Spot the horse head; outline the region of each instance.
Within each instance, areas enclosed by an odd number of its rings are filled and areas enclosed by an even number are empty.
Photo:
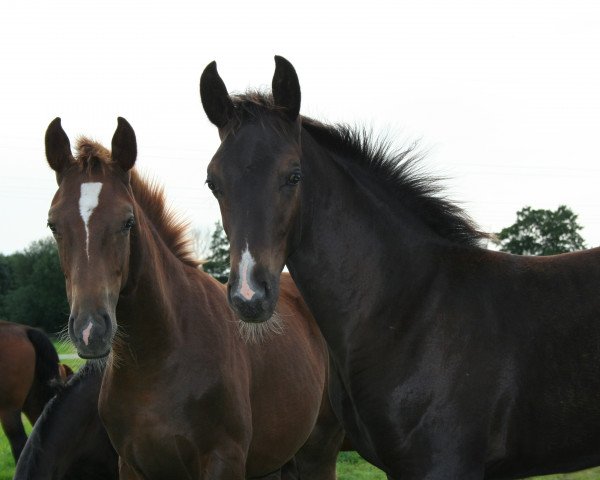
[[[116,329],[116,306],[120,294],[125,288],[129,279],[130,239],[135,228],[135,207],[129,183],[130,171],[135,162],[137,153],[135,134],[128,122],[120,117],[112,142],[112,154],[97,143],[85,139],[79,140],[77,157],[72,156],[69,140],[61,125],[60,118],[56,118],[48,127],[45,138],[47,162],[56,173],[58,189],[52,201],[48,216],[48,225],[57,242],[62,270],[65,277],[67,295],[70,307],[69,334],[80,356],[84,358],[99,358],[108,355]]]
[[[224,228],[230,242],[231,271],[228,283],[228,297],[230,305],[245,322],[264,322],[272,316],[278,298],[280,274],[288,257],[300,239],[299,214],[301,206],[301,152],[300,88],[297,75],[292,65],[282,57],[277,56],[275,72],[272,83],[272,103],[265,104],[250,95],[230,97],[213,61],[208,65],[201,76],[200,91],[203,107],[210,121],[218,128],[222,143],[208,166],[207,185],[219,202]]]

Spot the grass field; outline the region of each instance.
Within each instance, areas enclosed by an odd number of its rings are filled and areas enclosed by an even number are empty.
[[[386,476],[381,471],[364,461],[359,455],[354,452],[343,452],[339,455],[337,467],[338,480],[386,480]],[[0,480],[11,480],[14,474],[14,464],[8,442],[2,431],[0,434]],[[600,480],[600,468],[575,473],[559,475],[552,475],[544,477],[535,477],[536,479],[551,480]],[[56,347],[59,354],[70,354],[75,353],[71,345],[67,343],[55,343]],[[64,360],[62,361],[68,364],[76,371],[83,365],[83,361],[77,358]],[[27,432],[31,430],[29,422],[23,417]]]

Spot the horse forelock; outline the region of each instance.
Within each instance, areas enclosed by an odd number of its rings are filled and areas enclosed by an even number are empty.
[[[101,144],[84,136],[77,138],[76,145],[75,164],[79,167],[80,171],[86,171],[88,175],[97,170],[99,170],[102,174],[106,174],[114,168],[110,151]]]
[[[284,135],[289,122],[286,116],[285,109],[275,104],[271,93],[259,90],[249,90],[242,94],[233,94],[232,101],[234,106],[232,119],[231,117],[228,128],[235,131],[241,126],[246,123],[257,123],[261,125],[265,128],[271,128],[280,134]]]

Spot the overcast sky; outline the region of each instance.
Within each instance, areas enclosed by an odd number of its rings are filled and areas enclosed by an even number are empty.
[[[275,54],[283,55],[296,66],[302,89],[302,113],[325,121],[358,123],[392,135],[398,145],[418,138],[429,153],[424,166],[434,174],[446,176],[448,191],[486,231],[496,231],[515,222],[515,212],[524,206],[553,209],[564,203],[577,212],[588,247],[600,243],[600,1],[453,1],[331,2],[323,1],[164,2],[95,1],[20,1],[0,2],[0,253],[11,253],[48,234],[45,216],[57,185],[44,157],[43,138],[48,123],[58,115],[72,141],[82,133],[109,145],[119,116],[126,117],[137,132],[139,153],[137,166],[162,180],[172,203],[198,227],[209,228],[219,217],[217,204],[204,185],[206,166],[218,144],[217,130],[206,120],[199,101],[198,80],[205,65],[215,59],[230,92],[271,84]]]

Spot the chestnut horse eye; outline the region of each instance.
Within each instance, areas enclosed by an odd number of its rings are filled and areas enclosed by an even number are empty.
[[[286,182],[288,185],[292,185],[292,186],[296,185],[300,182],[301,178],[301,174],[296,172],[291,174],[290,174]]]
[[[55,224],[48,222],[47,225],[49,229],[50,229],[53,234],[56,234],[57,232],[57,230]]]
[[[123,229],[125,230],[129,230],[135,225],[135,221],[134,217],[130,217],[125,223]]]

